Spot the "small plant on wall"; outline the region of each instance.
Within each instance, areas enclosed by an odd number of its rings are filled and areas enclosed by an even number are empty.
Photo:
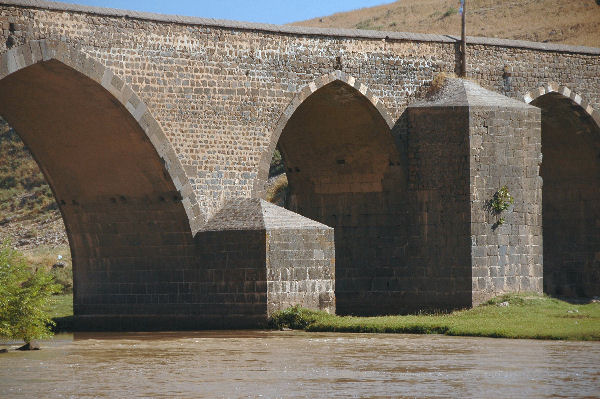
[[[507,186],[505,185],[495,192],[491,200],[488,201],[487,206],[488,209],[497,219],[492,228],[495,229],[501,225],[505,223],[505,218],[502,216],[502,212],[506,211],[514,202],[514,199],[510,193]]]

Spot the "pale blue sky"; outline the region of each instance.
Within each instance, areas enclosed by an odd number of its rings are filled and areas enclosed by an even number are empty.
[[[235,20],[251,22],[259,22],[281,24],[308,19],[321,16],[325,16],[338,12],[394,2],[387,0],[195,0],[174,0],[170,1],[158,0],[62,0],[66,2],[87,5],[169,14]]]

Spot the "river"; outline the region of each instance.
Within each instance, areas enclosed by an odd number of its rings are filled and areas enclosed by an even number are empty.
[[[600,343],[518,340],[418,335],[310,333],[291,331],[209,331],[172,333],[93,333],[59,334],[51,341],[42,342],[42,351],[0,353],[0,398],[241,398],[252,397],[275,398],[353,398],[414,397],[517,398],[600,397]]]

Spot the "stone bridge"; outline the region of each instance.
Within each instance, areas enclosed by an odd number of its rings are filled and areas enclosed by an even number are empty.
[[[201,328],[263,325],[270,312],[294,304],[346,314],[368,315],[467,307],[507,291],[541,291],[564,296],[600,296],[600,49],[484,38],[468,38],[468,80],[449,79],[436,94],[426,96],[436,75],[457,71],[459,58],[457,38],[450,36],[367,31],[315,29],[150,14],[39,1],[0,1],[0,115],[18,132],[38,162],[54,192],[68,232],[74,267],[74,311],[79,320],[94,328]],[[287,210],[264,201],[271,157],[277,145],[284,157],[289,185]],[[489,201],[505,185],[515,201],[501,216],[490,212]]]

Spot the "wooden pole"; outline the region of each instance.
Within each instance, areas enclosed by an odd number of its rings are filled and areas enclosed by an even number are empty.
[[[461,17],[462,21],[461,34],[461,62],[460,77],[466,77],[467,68],[466,61],[466,0],[461,1],[462,8],[462,12]]]

